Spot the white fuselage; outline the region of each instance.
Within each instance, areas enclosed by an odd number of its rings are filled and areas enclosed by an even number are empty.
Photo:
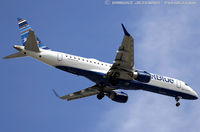
[[[108,71],[112,65],[112,64],[107,63],[99,61],[95,59],[90,58],[86,58],[72,55],[54,51],[40,49],[40,52],[35,52],[29,51],[24,49],[24,46],[18,46],[17,45],[18,49],[20,47],[21,51],[21,52],[25,52],[27,56],[30,56],[49,65],[71,73],[84,76],[93,81],[97,83],[99,80],[103,79],[103,77]],[[154,74],[151,73],[151,78],[150,82],[146,83],[139,82],[135,80],[130,81],[130,80],[125,81],[127,80],[122,81],[121,86],[117,87],[117,89],[124,89],[128,90],[133,89],[140,89],[170,96],[177,97],[179,96],[184,99],[195,99],[199,98],[195,91],[182,81],[172,78],[158,75]]]

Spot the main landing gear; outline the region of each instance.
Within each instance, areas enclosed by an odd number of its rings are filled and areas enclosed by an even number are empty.
[[[178,101],[182,98],[180,97],[175,97],[176,102],[176,106],[179,107],[180,106],[180,102]]]
[[[97,97],[100,101],[105,95],[102,91],[101,93],[97,94]]]

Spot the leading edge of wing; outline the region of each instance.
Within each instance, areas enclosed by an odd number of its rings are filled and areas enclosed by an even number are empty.
[[[99,93],[98,87],[95,85],[94,86],[81,90],[73,93],[62,96],[59,96],[57,92],[53,89],[54,94],[59,98],[65,100],[69,101],[72,100],[81,98],[90,96],[95,95]]]

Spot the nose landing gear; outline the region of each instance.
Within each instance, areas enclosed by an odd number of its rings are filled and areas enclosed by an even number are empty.
[[[180,106],[180,102],[178,101],[182,98],[178,96],[179,97],[175,97],[176,102],[176,106],[179,107]]]

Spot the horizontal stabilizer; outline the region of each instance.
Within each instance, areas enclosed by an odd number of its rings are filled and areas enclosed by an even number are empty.
[[[2,58],[4,59],[8,59],[22,57],[26,56],[26,55],[20,52],[16,52],[18,53],[15,53],[5,57]]]
[[[37,42],[36,35],[35,37],[34,31],[30,30],[28,34],[27,40],[25,44],[25,49],[28,50],[38,52],[40,52]]]

